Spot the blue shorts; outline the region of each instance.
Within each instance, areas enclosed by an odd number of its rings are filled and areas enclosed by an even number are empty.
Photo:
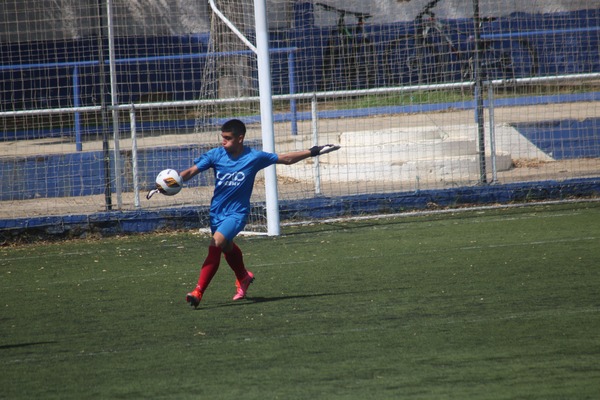
[[[218,231],[229,241],[233,240],[238,234],[242,231],[246,224],[245,218],[241,218],[233,216],[230,216],[218,221],[214,221],[211,217],[211,231],[213,234]]]

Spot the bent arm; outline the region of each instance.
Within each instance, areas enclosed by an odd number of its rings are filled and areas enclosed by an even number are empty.
[[[189,180],[198,174],[200,171],[196,165],[193,166],[181,172],[180,175],[184,182]]]

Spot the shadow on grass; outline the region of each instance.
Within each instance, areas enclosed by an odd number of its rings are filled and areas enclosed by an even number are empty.
[[[44,341],[40,342],[37,342],[21,343],[9,345],[0,345],[0,350],[11,349],[16,348],[20,348],[34,346],[58,343],[55,341]]]
[[[247,296],[244,300],[233,301],[229,303],[224,303],[216,305],[202,307],[202,303],[196,310],[202,310],[236,306],[242,306],[251,304],[256,303],[263,303],[279,301],[295,299],[309,298],[331,296],[340,295],[343,293],[325,293],[321,294],[315,294],[293,295],[285,296],[265,297],[261,297]]]
[[[332,296],[343,295],[348,293],[323,293],[321,294],[316,294],[294,295],[285,296],[263,297],[252,297],[250,296],[246,297],[247,302],[256,303],[264,303],[278,301],[295,299],[312,298]]]
[[[241,306],[254,304],[265,303],[298,299],[318,298],[323,297],[344,296],[355,295],[357,292],[337,292],[333,293],[324,293],[304,294],[268,297],[248,296],[245,299],[216,305],[210,305],[203,308],[202,304],[195,310],[202,310],[236,306]],[[361,293],[375,292],[388,291],[392,291],[396,292],[401,290],[405,290],[407,288],[386,288],[384,289],[362,290]]]

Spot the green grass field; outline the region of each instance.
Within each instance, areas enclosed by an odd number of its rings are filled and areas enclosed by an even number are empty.
[[[257,276],[246,300],[231,302],[235,290],[233,274],[224,261],[197,311],[185,304],[185,293],[193,288],[206,252],[207,236],[190,233],[159,234],[0,248],[0,398],[13,399],[200,399],[597,399],[600,386],[600,203],[583,203],[360,221],[284,229],[285,236],[239,238],[248,267]]]

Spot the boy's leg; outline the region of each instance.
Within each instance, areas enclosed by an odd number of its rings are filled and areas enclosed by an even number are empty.
[[[186,296],[186,300],[192,307],[197,307],[201,299],[204,292],[205,291],[219,268],[222,251],[220,247],[212,245],[209,246],[208,254],[200,270],[200,274],[196,288]]]
[[[208,254],[202,266],[197,284],[197,288],[202,292],[206,290],[217,271],[219,267],[222,251],[222,250],[219,246],[209,246]]]
[[[224,247],[224,255],[227,262],[236,275],[236,282],[237,292],[233,299],[236,300],[244,298],[249,285],[253,282],[254,278],[253,274],[246,270],[243,259],[243,255],[240,249],[233,240],[245,225],[245,221],[235,218],[229,218],[220,225],[215,235],[220,234],[228,241]]]
[[[241,249],[233,242],[231,242],[232,247],[230,251],[224,253],[225,258],[227,262],[236,275],[237,280],[241,281],[249,274],[245,267],[243,259],[243,255]]]
[[[233,242],[231,248],[228,252],[224,253],[226,260],[236,275],[236,283],[237,291],[232,300],[237,300],[245,298],[249,286],[254,280],[254,275],[250,272],[246,270],[243,260],[243,255],[239,247]]]
[[[245,225],[245,221],[239,218],[231,217],[222,221],[214,235],[214,237],[221,245],[226,261],[234,272],[238,280],[242,280],[248,275],[244,265],[242,252],[233,240],[243,229]]]

